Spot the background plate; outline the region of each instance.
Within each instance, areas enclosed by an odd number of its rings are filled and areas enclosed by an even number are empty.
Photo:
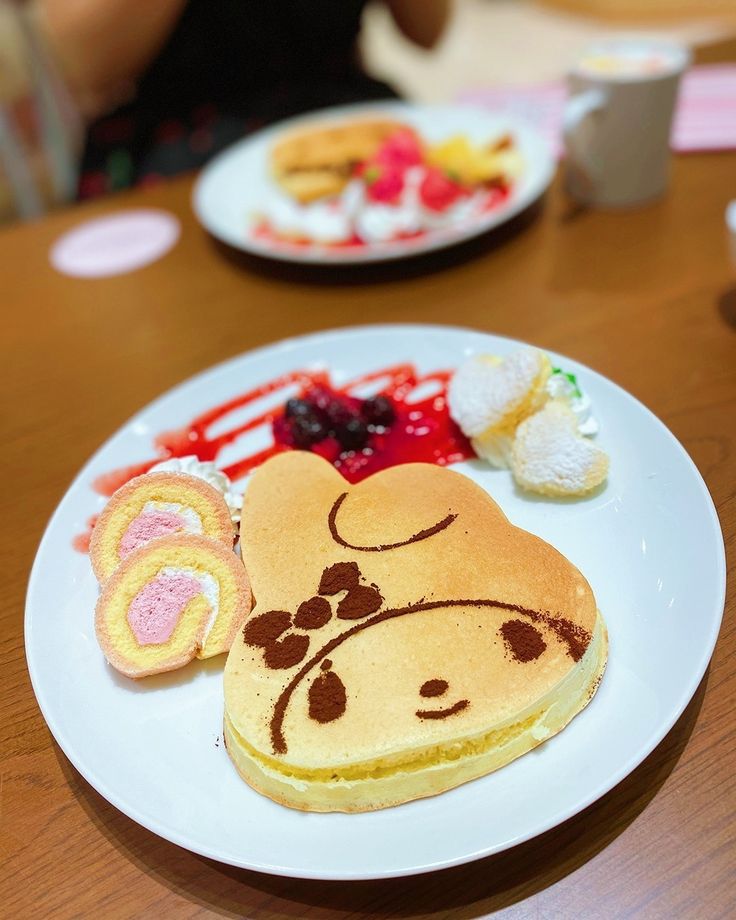
[[[330,332],[285,341],[244,355],[212,369],[171,390],[127,423],[97,452],[75,480],[50,521],[37,554],[28,589],[25,626],[27,660],[36,696],[50,729],[72,763],[105,798],[140,824],[185,848],[227,863],[270,873],[322,879],[376,878],[415,873],[461,863],[508,848],[558,824],[600,797],[637,766],[670,729],[694,693],[712,653],[721,621],[725,591],[725,558],[721,532],[710,495],[690,458],[664,425],[630,395],[597,373],[557,355],[552,359],[579,376],[601,424],[600,442],[611,454],[611,474],[604,490],[584,502],[535,499],[514,489],[510,474],[475,461],[456,465],[496,498],[512,522],[536,533],[559,548],[589,579],[610,631],[610,659],[604,679],[592,703],[559,735],[497,772],[439,796],[382,811],[357,815],[300,813],[278,805],[254,792],[238,778],[221,741],[223,658],[193,664],[180,671],[136,683],[117,675],[105,662],[94,635],[93,616],[97,587],[87,557],[72,550],[71,539],[105,503],[89,487],[96,474],[152,456],[152,435],[187,423],[195,414],[286,371],[319,364],[328,365],[338,383],[378,367],[413,360],[421,371],[454,367],[474,352],[508,353],[520,343],[464,329],[433,326],[376,326]]]
[[[352,264],[398,259],[440,249],[477,236],[510,220],[539,198],[551,182],[556,163],[546,143],[534,129],[521,119],[506,115],[493,115],[484,110],[470,106],[413,106],[402,103],[362,103],[355,105],[332,108],[287,120],[254,133],[233,145],[211,160],[200,174],[193,191],[193,207],[198,218],[211,234],[233,247],[262,256],[290,262]],[[525,169],[505,203],[482,217],[432,232],[416,240],[369,244],[359,249],[318,246],[303,247],[283,246],[253,236],[254,215],[270,196],[285,196],[269,175],[268,150],[280,135],[295,128],[367,115],[389,115],[413,125],[428,140],[436,142],[458,133],[466,134],[474,143],[482,143],[508,132],[513,134],[525,163]]]

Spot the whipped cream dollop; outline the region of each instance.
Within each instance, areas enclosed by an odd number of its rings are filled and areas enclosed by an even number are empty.
[[[562,399],[577,417],[577,429],[580,434],[589,437],[596,435],[599,430],[599,425],[592,412],[592,403],[588,395],[582,391],[575,376],[558,368],[554,368],[546,384],[546,390],[552,399]]]
[[[352,179],[337,198],[326,201],[317,201],[304,205],[282,196],[274,196],[265,202],[263,213],[271,228],[277,235],[289,238],[305,238],[317,243],[329,244],[350,242],[356,236],[365,243],[388,242],[398,237],[441,228],[463,221],[482,209],[485,197],[482,191],[465,196],[440,212],[427,208],[422,204],[419,189],[427,172],[420,166],[406,170],[402,191],[395,202],[385,203],[373,201],[368,197],[364,180]]]
[[[345,242],[353,236],[350,218],[339,203],[318,201],[305,206],[284,197],[273,196],[263,211],[272,229],[280,236],[291,238],[306,238],[318,243],[327,244]]]
[[[163,576],[174,577],[183,576],[193,578],[199,584],[199,593],[203,594],[210,609],[210,613],[203,634],[203,639],[207,638],[219,613],[220,607],[220,583],[211,573],[199,571],[185,567],[166,566],[159,572]]]
[[[441,211],[436,211],[425,207],[422,203],[419,190],[426,171],[421,167],[414,167],[407,170],[404,177],[404,186],[396,202],[391,204],[376,203],[368,199],[364,182],[357,180],[351,181],[341,197],[342,207],[351,219],[357,235],[365,242],[387,242],[403,234],[413,234],[426,230],[438,229],[459,222],[468,217],[479,207],[483,199],[482,193],[470,195]]]
[[[219,491],[222,495],[227,505],[234,523],[239,522],[242,506],[243,496],[234,490],[231,481],[228,476],[216,468],[214,463],[207,461],[200,461],[194,454],[179,458],[172,458],[161,462],[152,467],[148,472],[164,471],[188,474],[203,480]]]

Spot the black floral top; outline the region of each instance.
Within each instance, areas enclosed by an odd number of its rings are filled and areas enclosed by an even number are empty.
[[[316,108],[395,95],[389,87],[364,75],[355,49],[365,0],[191,0],[162,52],[141,79],[135,100],[90,125],[85,145],[78,194],[83,199],[200,167],[216,152],[251,131],[267,123]]]

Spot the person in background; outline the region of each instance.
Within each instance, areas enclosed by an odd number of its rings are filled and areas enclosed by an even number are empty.
[[[36,24],[87,126],[81,162],[78,197],[87,198],[201,167],[210,157],[231,142],[267,123],[320,107],[396,96],[392,88],[364,74],[356,46],[365,0],[87,0],[32,0]],[[425,49],[437,43],[449,19],[452,0],[385,0],[398,27],[406,37]]]

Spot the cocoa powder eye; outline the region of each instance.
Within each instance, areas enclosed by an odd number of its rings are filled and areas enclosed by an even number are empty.
[[[422,684],[419,692],[422,697],[429,698],[440,696],[446,692],[449,686],[447,681],[440,679],[431,679]]]
[[[531,624],[518,619],[505,621],[500,627],[500,631],[509,652],[515,661],[526,662],[538,659],[547,647],[539,630]]]

